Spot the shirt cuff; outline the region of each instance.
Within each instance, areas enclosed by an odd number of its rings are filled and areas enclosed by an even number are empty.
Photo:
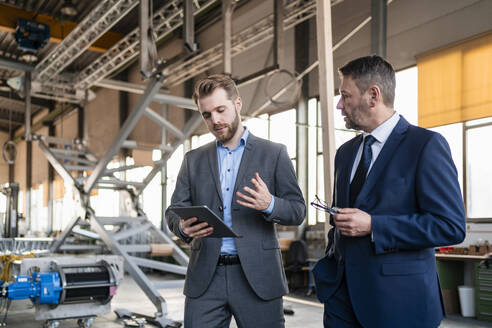
[[[268,207],[268,208],[263,211],[265,214],[270,215],[273,211],[274,207],[275,199],[273,195],[271,195],[271,201]]]
[[[181,228],[180,224],[178,222],[178,229],[180,234],[183,239],[187,239],[190,237],[184,233]]]

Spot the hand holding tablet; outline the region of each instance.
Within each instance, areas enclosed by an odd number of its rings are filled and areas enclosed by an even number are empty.
[[[192,217],[185,220],[186,219],[180,218],[180,227],[183,233],[187,236],[193,238],[203,238],[208,236],[213,233],[213,227],[209,226],[208,222],[199,222],[197,217]]]
[[[189,235],[196,238],[205,237],[217,238],[228,237],[233,237],[238,238],[239,236],[233,231],[213,212],[205,205],[200,206],[174,207],[170,207],[169,210],[173,212],[185,221],[192,220],[191,224],[185,226],[191,228],[197,227],[191,231],[197,235]],[[212,231],[209,230],[211,227]],[[209,228],[205,227],[209,226]]]

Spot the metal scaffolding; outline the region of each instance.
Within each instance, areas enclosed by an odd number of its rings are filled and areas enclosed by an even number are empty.
[[[98,84],[105,78],[138,56],[140,52],[139,46],[140,38],[139,28],[136,28],[97,59],[78,76],[74,79],[67,79],[62,83],[52,80],[45,88],[41,94],[42,97],[49,97],[49,92],[53,91],[53,96],[60,99],[66,96],[69,101],[78,102],[82,101],[83,90]],[[223,46],[221,42],[214,47],[206,50],[188,60],[169,67],[169,77],[163,82],[167,86],[175,86],[221,63],[223,58]],[[274,33],[274,15],[272,14],[233,36],[232,41],[231,55],[235,56],[273,37]],[[183,4],[181,0],[175,0],[168,3],[153,15],[153,25],[156,41],[164,38],[183,24]],[[284,9],[284,30],[289,29],[302,22],[314,16],[316,12],[316,1],[291,0],[287,2]],[[214,3],[216,0],[198,0],[193,2],[195,10],[193,15],[196,15]],[[341,0],[333,0],[332,5],[337,4]]]
[[[40,148],[50,163],[61,176],[72,185],[77,192],[80,207],[78,215],[74,216],[60,236],[50,247],[51,252],[66,250],[101,250],[103,245],[77,245],[65,243],[69,235],[76,234],[100,242],[113,253],[120,255],[125,259],[125,268],[156,307],[156,320],[162,327],[173,326],[174,322],[168,318],[165,300],[158,292],[157,288],[180,287],[184,286],[184,279],[153,282],[148,279],[141,267],[145,267],[185,276],[189,260],[187,255],[176,245],[172,239],[153,224],[144,213],[139,204],[139,196],[152,179],[162,168],[178,146],[191,136],[201,122],[201,116],[196,111],[181,130],[147,106],[156,97],[165,78],[165,74],[159,73],[153,77],[104,156],[100,160],[89,151],[82,141],[55,137],[35,136]],[[117,173],[132,170],[143,166],[135,165],[128,165],[115,168],[107,168],[121,147],[136,148],[148,147],[127,139],[128,136],[143,115],[149,117],[165,131],[175,135],[174,143],[156,146],[162,152],[161,159],[154,162],[153,168],[141,183],[118,178]],[[136,216],[98,217],[90,205],[90,193],[96,189],[126,190],[130,195]],[[172,264],[133,255],[155,253],[154,249],[162,250],[164,246],[178,264]],[[189,99],[176,97],[160,100],[172,102],[177,100],[191,107]],[[88,230],[89,225],[96,233]]]
[[[138,4],[138,0],[105,0],[95,9],[47,56],[37,65],[33,75],[33,96],[75,103],[81,103],[85,98],[85,91],[101,81],[136,58],[140,52],[140,33],[138,27],[128,34],[95,60],[76,76],[72,76],[63,70],[80,55],[105,32],[127,13]],[[174,86],[203,72],[208,69],[221,63],[223,58],[223,44],[210,48],[186,61],[171,66],[172,77],[164,81],[166,86]],[[231,38],[231,56],[235,56],[273,37],[274,33],[274,14],[247,28]],[[168,2],[152,16],[152,24],[155,37],[158,41],[170,35],[173,31],[182,26],[185,15],[184,10],[184,0],[173,0]],[[287,0],[285,4],[283,25],[286,30],[316,15],[316,0]],[[198,14],[214,4],[217,0],[194,0],[193,5],[193,16]],[[344,0],[331,0],[332,7]]]
[[[191,78],[221,63],[223,58],[223,44],[221,43],[213,47],[184,62],[169,67],[169,73],[170,77],[165,81],[165,85],[170,87],[178,85]],[[268,16],[233,36],[231,41],[232,43],[231,55],[233,57],[259,44],[268,40],[274,36],[274,14]],[[304,21],[314,16],[316,11],[315,1],[310,1],[306,2],[298,0],[288,2],[284,9],[284,29],[287,30]]]
[[[67,37],[36,66],[36,71],[35,80],[45,83],[53,78],[85,51],[91,45],[138,4],[138,0],[104,0],[93,10],[89,14]]]
[[[75,88],[80,89],[84,89],[88,88],[109,75],[116,70],[120,68],[138,56],[140,52],[139,44],[140,42],[140,35],[139,28],[136,28],[117,43],[96,60],[82,72],[75,82]],[[184,9],[182,0],[174,0],[168,2],[165,6],[156,12],[153,17],[153,27],[157,42],[167,36],[183,24]],[[198,0],[194,2],[194,15],[196,15],[213,4],[217,0]]]

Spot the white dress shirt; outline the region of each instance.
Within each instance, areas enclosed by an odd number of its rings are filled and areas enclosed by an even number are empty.
[[[366,175],[366,178],[380,153],[382,149],[388,138],[397,124],[400,118],[399,114],[395,111],[393,115],[370,133],[376,140],[371,146],[372,153],[372,157],[370,165]],[[361,143],[358,150],[354,163],[352,167],[350,181],[351,183],[353,179],[358,166],[361,159],[363,148],[363,143]],[[369,134],[364,132],[364,138]]]

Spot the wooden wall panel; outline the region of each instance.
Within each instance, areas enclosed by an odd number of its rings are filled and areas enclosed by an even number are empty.
[[[21,141],[17,143],[17,156],[14,167],[14,182],[18,183],[21,191],[25,192],[26,186],[26,143],[25,141]]]
[[[119,92],[117,91],[106,89],[99,89],[96,94],[96,98],[88,104],[87,118],[88,120],[88,141],[89,149],[100,159],[108,149],[119,130]]]
[[[70,139],[76,139],[78,136],[78,113],[76,109],[72,111],[55,122],[55,135],[58,137]],[[46,131],[46,135],[49,133]]]
[[[48,181],[48,172],[49,164],[44,154],[39,147],[37,142],[33,140],[32,145],[32,186],[36,187]],[[44,127],[37,131],[37,134],[44,135],[48,136],[48,127]]]

